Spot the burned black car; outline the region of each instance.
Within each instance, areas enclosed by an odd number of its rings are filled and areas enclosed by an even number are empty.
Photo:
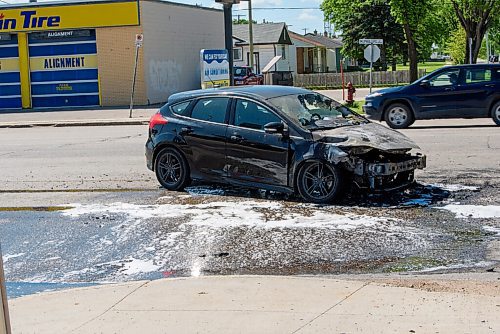
[[[419,146],[401,133],[370,121],[331,99],[322,95],[302,88],[275,86],[246,86],[184,92],[172,95],[166,104],[150,119],[149,136],[146,145],[147,167],[154,171],[161,185],[170,190],[181,190],[193,180],[199,180],[299,194],[306,201],[317,203],[329,203],[344,191],[346,185],[352,185],[368,191],[381,191],[398,189],[414,182],[414,170],[426,166],[425,156],[410,153]]]

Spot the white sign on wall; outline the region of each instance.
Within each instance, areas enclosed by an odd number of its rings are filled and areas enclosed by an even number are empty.
[[[227,49],[209,50],[204,49],[200,51],[201,69],[201,83],[202,89],[229,86],[230,84],[229,59],[229,55]]]

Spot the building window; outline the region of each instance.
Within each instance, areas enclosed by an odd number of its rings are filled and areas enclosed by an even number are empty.
[[[286,59],[286,46],[284,45],[281,46],[281,51],[282,59]]]
[[[240,48],[234,48],[233,51],[233,59],[236,61],[241,61],[243,60],[242,55],[242,49]]]

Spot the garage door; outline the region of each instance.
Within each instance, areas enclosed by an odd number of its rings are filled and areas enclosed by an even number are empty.
[[[4,34],[0,34],[0,109],[16,109],[22,107],[21,96],[20,74],[19,69],[18,48],[17,35]]]
[[[100,104],[97,62],[97,52],[95,30],[75,30],[73,31],[60,31],[37,33],[31,33],[29,37],[32,107],[37,108],[66,107],[98,106]]]

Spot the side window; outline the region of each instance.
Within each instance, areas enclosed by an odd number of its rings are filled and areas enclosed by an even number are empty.
[[[459,69],[452,69],[454,70],[449,70],[441,73],[433,77],[429,80],[431,86],[435,87],[448,86],[454,85],[458,83],[459,75]]]
[[[253,102],[245,100],[237,100],[235,111],[235,118],[234,125],[236,126],[253,129],[262,130],[267,123],[274,122],[281,122],[281,119],[269,110]]]
[[[495,79],[493,80],[497,81],[500,81],[500,69],[495,69],[493,70]]]
[[[492,72],[490,69],[478,68],[474,68],[472,69],[466,69],[465,72],[466,73],[465,78],[467,84],[471,84],[478,83],[488,82],[492,81]]]
[[[219,123],[223,123],[225,122],[227,106],[228,104],[229,98],[217,98],[207,98],[201,99],[197,102],[192,111],[191,117],[195,119],[213,122]]]
[[[191,102],[192,101],[186,101],[188,102],[183,102],[176,104],[171,107],[173,113],[179,115],[186,116],[189,109],[188,108]]]

